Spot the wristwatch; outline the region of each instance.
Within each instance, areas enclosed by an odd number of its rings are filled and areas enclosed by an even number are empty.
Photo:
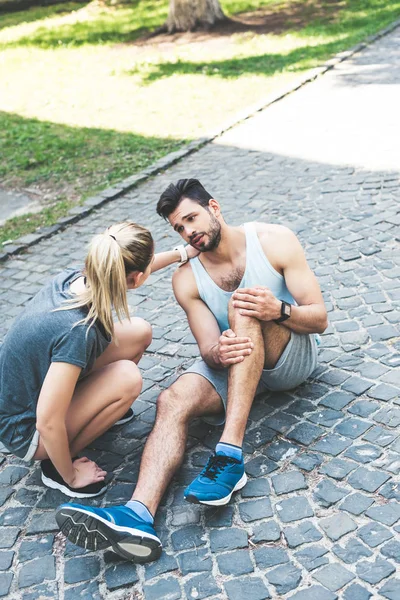
[[[188,263],[189,258],[187,254],[186,248],[182,245],[178,245],[177,247],[173,248],[174,251],[178,251],[180,255],[180,265],[185,264],[187,261]]]
[[[284,301],[281,301],[281,317],[275,320],[276,323],[280,323],[290,318],[291,314],[291,309],[292,305],[291,304]]]

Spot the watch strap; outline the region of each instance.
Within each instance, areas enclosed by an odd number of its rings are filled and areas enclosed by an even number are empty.
[[[180,255],[180,264],[184,264],[185,263],[189,260],[186,249],[184,245],[179,245],[172,249],[175,251],[178,251]]]

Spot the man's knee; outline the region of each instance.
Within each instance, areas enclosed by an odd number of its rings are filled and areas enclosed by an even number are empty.
[[[230,327],[234,332],[236,327],[245,328],[249,328],[260,327],[260,322],[256,318],[240,314],[239,309],[234,307],[232,298],[231,298],[228,305],[228,319]]]
[[[190,400],[180,391],[172,386],[161,392],[157,400],[157,416],[164,419],[173,420],[190,420],[192,409]]]

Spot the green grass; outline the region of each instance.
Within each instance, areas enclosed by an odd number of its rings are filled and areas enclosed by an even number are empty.
[[[184,142],[209,132],[243,108],[258,101],[276,88],[286,84],[303,71],[318,65],[334,54],[353,45],[400,17],[400,0],[300,0],[293,2],[278,0],[222,0],[224,11],[229,15],[254,11],[267,11],[271,31],[251,30],[231,35],[194,37],[185,35],[173,43],[164,36],[162,46],[152,37],[145,44],[140,37],[163,24],[168,12],[168,0],[133,0],[130,4],[114,7],[88,3],[71,2],[2,15],[0,27],[0,80],[2,84],[0,99],[0,184],[7,189],[34,188],[48,198],[46,212],[11,222],[0,230],[0,242],[35,229],[40,223],[48,224],[83,198],[139,170]]]

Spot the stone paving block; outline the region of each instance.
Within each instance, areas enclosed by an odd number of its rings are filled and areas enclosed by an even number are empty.
[[[182,597],[181,590],[179,584],[177,580],[172,578],[168,578],[159,581],[153,584],[146,584],[144,587],[144,595],[146,600],[162,600],[166,598],[169,600],[178,600]],[[200,598],[201,596],[197,596]]]
[[[271,492],[269,483],[268,479],[264,478],[258,478],[260,479],[255,479],[248,482],[245,487],[241,490],[241,494],[242,498],[261,497],[268,496]]]
[[[359,489],[370,493],[374,492],[384,483],[390,478],[390,476],[380,471],[374,470],[370,470],[363,467],[360,467],[350,475],[348,479],[349,484],[356,489]]]
[[[267,600],[271,597],[262,579],[254,577],[245,577],[243,578],[233,579],[224,583],[225,590],[229,600],[243,600],[244,597],[247,600]]]
[[[323,461],[323,457],[317,454],[305,452],[297,456],[292,460],[292,464],[306,471],[312,471],[315,467],[320,465]]]
[[[394,525],[400,518],[400,503],[396,502],[390,502],[389,504],[377,506],[370,508],[365,514],[367,516],[388,526]]]
[[[393,499],[399,501],[400,501],[400,486],[399,484],[394,482],[395,481],[388,481],[381,489],[380,487],[379,494],[382,496],[388,499]]]
[[[321,568],[318,572],[314,572],[313,575],[314,578],[321,583],[330,590],[334,592],[337,591],[343,587],[353,579],[355,578],[355,575],[345,568],[338,564],[331,564]]]
[[[29,469],[22,466],[17,466],[11,465],[4,468],[0,473],[0,485],[14,485],[20,481],[25,476],[29,473]]]
[[[394,432],[380,426],[376,426],[371,429],[368,433],[362,438],[372,443],[376,443],[382,447],[385,447],[392,443],[397,437],[397,432]]]
[[[325,431],[320,427],[307,423],[301,423],[292,430],[287,436],[290,439],[294,440],[294,441],[303,445],[308,446],[322,435]]]
[[[15,507],[10,507],[3,512],[0,516],[0,526],[6,526],[19,525],[24,523],[30,512],[30,508],[21,507],[13,508]]]
[[[276,568],[271,571],[267,572],[266,576],[269,582],[273,584],[276,590],[279,595],[285,594],[298,587],[302,579],[301,571],[293,563],[289,563]]]
[[[380,404],[377,402],[365,400],[360,400],[352,405],[352,406],[348,408],[348,412],[356,415],[362,417],[368,417],[375,412],[379,408]]]
[[[320,402],[321,405],[338,411],[342,409],[355,399],[355,395],[348,392],[336,391],[338,392],[333,392],[329,394],[324,398]]]
[[[373,416],[374,420],[387,426],[388,427],[397,428],[400,424],[400,409],[392,407],[385,407]]]
[[[313,516],[313,511],[307,499],[303,497],[291,497],[293,498],[281,500],[275,504],[275,510],[281,521],[286,523],[302,519]]]
[[[258,524],[253,527],[253,535],[252,540],[254,543],[265,542],[269,542],[276,541],[280,539],[280,527],[274,520],[269,521]]]
[[[360,377],[355,376],[348,379],[343,383],[342,388],[343,389],[354,394],[358,396],[362,394],[367,390],[371,388],[374,384],[370,381],[368,381]]]
[[[296,559],[309,571],[311,571],[329,562],[329,558],[325,555],[328,553],[328,549],[321,545],[310,545],[296,552],[295,555]]]
[[[174,531],[171,536],[172,545],[175,550],[193,549],[200,546],[206,544],[203,538],[204,532],[202,528],[195,525],[191,525],[175,531]]]
[[[272,476],[272,484],[277,495],[280,495],[303,489],[307,489],[307,484],[303,474],[297,470],[288,472]]]
[[[3,505],[12,494],[14,491],[13,489],[9,489],[5,488],[7,489],[0,489],[0,506],[4,506]]]
[[[322,425],[326,427],[330,427],[337,423],[337,421],[343,418],[344,414],[343,412],[327,408],[328,409],[322,409],[315,412],[308,417],[311,422]]]
[[[14,544],[21,530],[20,528],[14,527],[7,527],[5,528],[0,528],[0,549],[7,548],[11,548]]]
[[[315,489],[314,496],[315,500],[323,507],[327,507],[331,506],[340,500],[348,494],[348,490],[338,487],[329,480],[325,479],[318,483]]]
[[[58,526],[56,522],[54,512],[48,512],[36,514],[35,515],[27,529],[26,533],[29,534],[47,533],[49,532],[58,531]]]
[[[286,440],[278,439],[269,444],[267,448],[263,451],[265,455],[272,460],[277,462],[286,460],[292,456],[296,455],[299,449],[296,445],[291,443]]]
[[[325,588],[318,586],[312,586],[308,588],[303,590],[302,590],[291,596],[291,600],[335,600],[339,597]]]
[[[66,589],[64,595],[64,600],[102,600],[103,597],[100,591],[99,584],[96,580],[91,582],[82,584],[77,586],[71,587]],[[54,599],[54,595],[49,597]],[[40,600],[43,596],[39,596]]]
[[[316,527],[309,521],[305,521],[296,526],[288,527],[284,528],[284,535],[290,548],[295,548],[303,544],[318,541],[322,539],[323,537]]]
[[[382,455],[382,450],[378,447],[369,444],[352,445],[342,456],[350,458],[359,463],[365,464],[370,462],[378,458]]]
[[[248,546],[248,539],[247,532],[242,529],[232,528],[231,529],[213,530],[210,533],[210,537],[211,551],[214,552],[243,548]]]
[[[245,463],[245,467],[246,473],[252,477],[257,477],[264,476],[278,469],[279,465],[275,462],[266,458],[263,456],[259,456]]]
[[[386,401],[392,400],[394,398],[398,395],[398,390],[393,386],[383,383],[382,383],[373,388],[369,389],[367,395],[377,400]]]
[[[221,589],[219,584],[217,583],[212,575],[204,576],[205,575],[200,575],[192,578],[187,581],[184,585],[185,591],[188,599],[193,600],[200,600],[220,593]],[[160,596],[160,600],[164,599],[165,595]]]
[[[386,557],[394,560],[395,562],[400,563],[400,541],[392,540],[386,544],[382,547],[380,549],[381,554]]]
[[[227,506],[216,507],[209,510],[205,513],[205,522],[207,527],[228,527],[232,525],[234,507],[231,505],[225,505]],[[242,491],[242,497],[243,495],[243,490]],[[247,486],[244,489],[245,489],[249,486]]]
[[[359,577],[370,584],[373,585],[380,583],[383,579],[395,572],[395,567],[389,562],[382,559],[378,558],[373,562],[365,561],[358,563],[356,567],[356,571]]]
[[[138,576],[136,568],[131,562],[120,562],[106,568],[105,573],[105,580],[108,590],[112,591],[121,588],[133,585],[138,581]]]
[[[258,500],[248,501],[239,503],[239,511],[241,518],[244,522],[250,522],[261,519],[273,516],[273,513],[270,501],[268,498],[263,498]]]
[[[321,528],[325,531],[326,535],[333,541],[336,541],[348,533],[357,529],[356,523],[348,515],[341,513],[343,514],[336,514],[330,517],[323,519],[321,519],[320,524]]]
[[[332,433],[328,434],[311,447],[311,449],[325,453],[333,456],[337,456],[344,450],[350,446],[352,442],[348,439],[342,436]]]
[[[332,549],[335,554],[344,562],[349,564],[353,564],[357,562],[362,558],[367,558],[372,556],[372,552],[365,546],[355,539],[351,538],[343,548],[339,544],[335,544]]]
[[[267,569],[277,565],[289,562],[289,558],[286,551],[282,548],[265,546],[267,547],[259,548],[254,550],[254,556],[257,566],[262,569]]]
[[[343,594],[343,600],[368,600],[372,595],[370,592],[357,583],[354,583],[347,587]]]
[[[184,552],[178,556],[179,567],[183,575],[186,575],[190,573],[203,572],[210,572],[212,569],[212,561],[208,549],[200,549],[195,551]],[[169,557],[169,561],[171,565],[176,564],[176,559],[173,557]],[[232,553],[224,555],[218,555],[221,556],[231,556]]]
[[[360,538],[367,544],[371,547],[374,548],[384,542],[393,537],[393,535],[389,529],[378,523],[370,522],[359,529],[357,533]]]
[[[53,546],[54,539],[54,535],[48,535],[34,540],[23,540],[20,545],[18,555],[18,561],[23,562],[36,558],[47,555],[51,555]]]
[[[0,554],[0,571],[5,571],[11,567],[15,553],[14,551],[1,551]]]
[[[354,439],[362,435],[369,429],[373,426],[373,423],[354,418],[346,419],[334,428],[335,433],[337,433],[348,438]]]
[[[339,508],[348,512],[355,515],[359,515],[370,507],[374,503],[374,499],[357,492],[348,496],[347,496],[345,500],[340,504]]]
[[[356,464],[342,459],[332,459],[332,460],[323,465],[319,470],[319,472],[327,475],[335,479],[340,480],[344,479],[348,474],[356,468]]]
[[[169,554],[163,552],[160,558],[156,561],[145,565],[145,579],[149,580],[153,578],[162,574],[177,570],[178,566],[177,559]],[[184,554],[191,554],[204,557],[206,550],[199,550],[192,553],[186,553],[179,555],[179,559],[180,558],[186,555]],[[207,561],[203,560],[205,565]],[[199,570],[204,570],[202,569],[196,569]]]
[[[392,578],[385,583],[379,590],[380,595],[391,600],[397,600],[400,596],[400,579],[396,578]]]
[[[11,587],[11,585],[13,578],[13,574],[11,573],[0,573],[0,597],[2,597],[7,596]]]
[[[64,581],[69,584],[78,583],[82,581],[87,581],[95,578],[100,573],[100,564],[98,556],[88,556],[86,557],[72,558],[66,561],[64,572]]]
[[[238,576],[250,573],[255,570],[251,561],[249,551],[247,550],[238,550],[233,552],[220,554],[217,558],[218,567],[221,574]],[[209,568],[211,569],[211,563]]]
[[[53,556],[45,556],[28,562],[23,565],[19,572],[18,580],[18,584],[20,588],[28,587],[42,583],[47,580],[54,580],[56,576],[55,559]]]
[[[268,418],[268,427],[282,434],[286,433],[292,426],[299,421],[293,416],[283,412],[279,412],[274,415]]]

